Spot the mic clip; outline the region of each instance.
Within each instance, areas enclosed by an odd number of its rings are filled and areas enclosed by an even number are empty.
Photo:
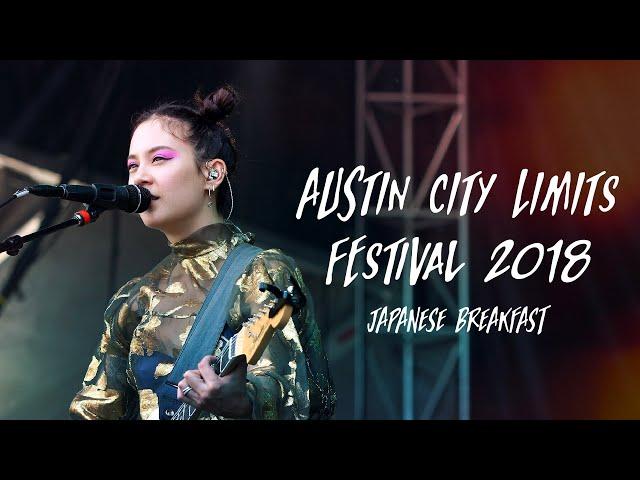
[[[80,211],[76,212],[74,216],[78,221],[78,226],[80,227],[96,221],[97,219],[106,209],[102,207],[95,205],[84,203],[85,209]]]

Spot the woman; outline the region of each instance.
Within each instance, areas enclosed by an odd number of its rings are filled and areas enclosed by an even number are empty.
[[[176,405],[185,402],[201,410],[198,419],[252,418],[257,419],[288,419],[329,418],[334,413],[335,395],[313,310],[311,297],[293,260],[276,249],[264,250],[256,256],[234,287],[234,300],[223,335],[229,338],[254,314],[258,314],[274,295],[258,291],[258,282],[267,282],[285,290],[294,276],[308,302],[282,330],[277,331],[257,364],[248,367],[243,362],[226,376],[219,377],[211,366],[214,356],[204,357],[196,369],[187,371],[178,385],[175,401],[168,403],[155,392],[166,380],[213,281],[231,249],[242,242],[252,242],[251,236],[243,233],[228,220],[234,205],[229,177],[236,169],[238,157],[235,140],[222,122],[233,110],[238,98],[231,88],[223,87],[203,98],[196,94],[195,107],[170,103],[143,113],[134,121],[128,160],[129,183],[147,188],[152,195],[151,207],[140,215],[145,226],[160,230],[166,235],[171,251],[158,265],[144,276],[132,279],[119,289],[110,301],[105,312],[105,330],[85,376],[82,389],[77,393],[70,406],[70,417],[84,419],[168,419],[174,414]]]

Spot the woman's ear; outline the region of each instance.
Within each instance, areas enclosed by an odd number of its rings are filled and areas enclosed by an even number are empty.
[[[206,183],[205,188],[207,189],[212,188],[216,188],[223,181],[226,174],[226,164],[222,159],[216,158],[207,161],[201,166],[201,170],[206,179]]]

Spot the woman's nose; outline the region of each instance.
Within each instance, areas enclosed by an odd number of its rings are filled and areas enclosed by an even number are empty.
[[[130,173],[129,179],[129,183],[144,186],[152,183],[153,179],[148,169],[142,165],[136,167],[134,172]]]

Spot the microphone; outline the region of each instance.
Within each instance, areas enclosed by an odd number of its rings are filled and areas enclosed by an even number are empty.
[[[80,202],[100,207],[104,209],[118,209],[130,213],[140,213],[146,211],[150,204],[152,197],[151,193],[146,188],[133,185],[119,186],[108,184],[92,184],[87,186],[67,184],[62,184],[58,186],[44,185],[36,185],[25,188],[30,193],[37,196],[61,198],[67,200]]]

